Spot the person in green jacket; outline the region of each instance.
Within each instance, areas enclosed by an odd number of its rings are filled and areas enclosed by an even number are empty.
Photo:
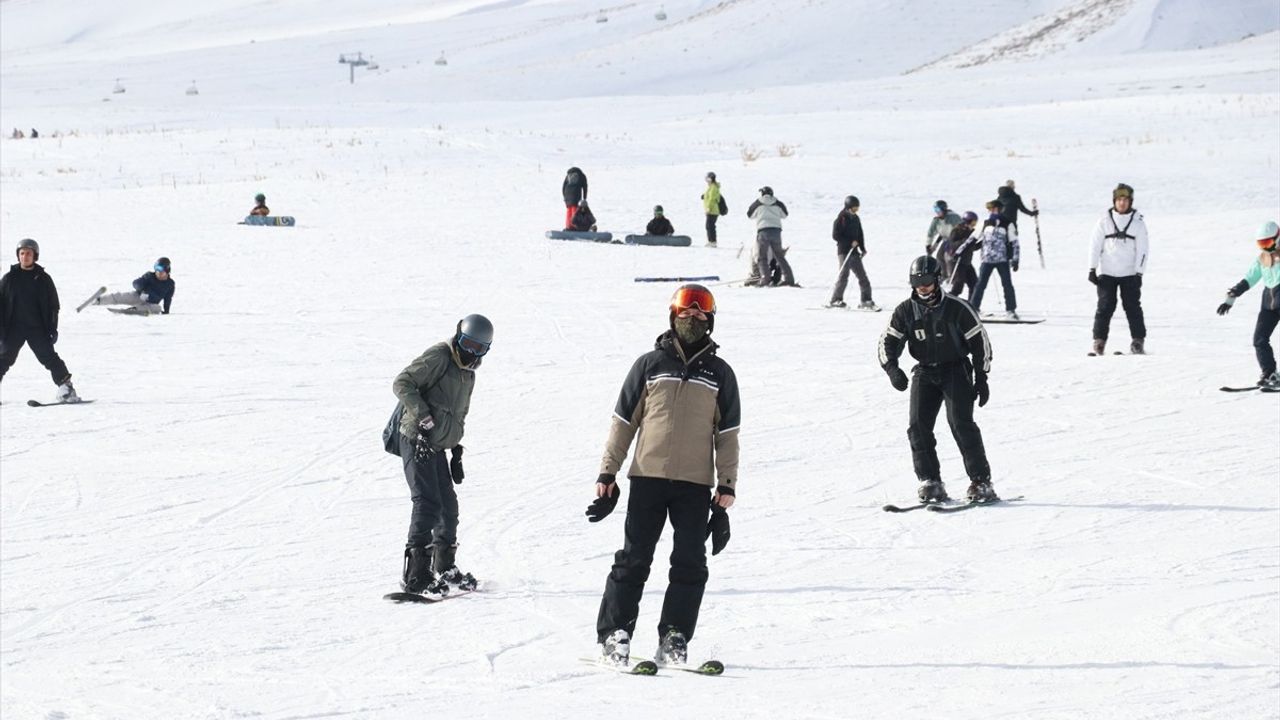
[[[462,440],[476,373],[493,340],[493,324],[482,315],[473,314],[461,319],[451,340],[431,346],[396,377],[392,388],[399,401],[399,451],[413,504],[404,558],[401,586],[407,592],[439,598],[454,590],[473,590],[478,583],[470,573],[462,573],[455,564],[459,510],[455,485],[463,481]],[[452,461],[445,460],[445,449],[452,451]]]
[[[707,189],[701,196],[706,216],[706,223],[707,245],[711,247],[717,246],[717,236],[716,225],[719,217],[725,213],[726,207],[721,195],[720,185],[714,172],[708,172],[706,176]]]
[[[1243,279],[1228,290],[1226,299],[1217,309],[1217,314],[1222,316],[1227,314],[1238,297],[1260,282],[1264,285],[1262,301],[1254,330],[1253,341],[1256,357],[1262,373],[1257,385],[1264,390],[1280,392],[1280,377],[1271,343],[1271,337],[1280,320],[1280,227],[1273,221],[1262,224],[1258,231],[1256,243],[1262,252],[1248,269]]]

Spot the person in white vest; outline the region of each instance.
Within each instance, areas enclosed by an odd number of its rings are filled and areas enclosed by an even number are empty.
[[[1131,338],[1130,353],[1145,354],[1146,327],[1141,302],[1141,287],[1149,256],[1148,232],[1143,217],[1133,206],[1134,189],[1121,182],[1113,191],[1113,205],[1099,220],[1093,231],[1090,256],[1089,281],[1097,286],[1098,301],[1093,328],[1093,341],[1091,355],[1104,355],[1111,319],[1116,309],[1118,293],[1129,324]]]
[[[781,239],[782,220],[788,217],[786,206],[775,198],[771,187],[765,186],[760,189],[760,197],[752,203],[747,212],[748,216],[755,222],[757,229],[757,263],[761,279],[769,276],[768,264],[771,257],[775,260],[782,273],[782,286],[799,287],[795,280],[791,267],[785,257]],[[756,287],[768,287],[767,283],[762,283]]]

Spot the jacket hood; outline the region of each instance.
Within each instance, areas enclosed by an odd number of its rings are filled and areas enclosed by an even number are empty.
[[[776,198],[772,195],[761,195],[757,200],[760,204],[765,205],[773,205],[777,203]]]

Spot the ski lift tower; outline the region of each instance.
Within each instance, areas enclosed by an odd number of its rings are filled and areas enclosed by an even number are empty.
[[[341,54],[339,60],[339,64],[348,64],[350,72],[350,83],[354,85],[354,71],[357,66],[365,66],[369,65],[369,61],[363,58],[362,52],[358,52],[352,57],[345,54]]]

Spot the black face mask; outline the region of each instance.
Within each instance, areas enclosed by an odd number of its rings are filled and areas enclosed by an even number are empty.
[[[710,325],[709,321],[692,316],[683,318],[678,317],[673,320],[672,327],[676,336],[685,348],[697,347],[703,344],[708,335]]]

